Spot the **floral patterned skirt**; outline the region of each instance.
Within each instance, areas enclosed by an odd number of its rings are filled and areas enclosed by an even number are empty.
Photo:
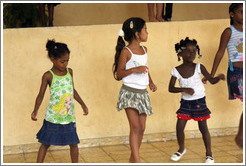
[[[229,96],[229,100],[232,100],[237,98],[241,100],[243,103],[243,68],[235,67],[233,67],[233,71],[230,70],[230,68],[228,68],[227,75],[227,81]]]

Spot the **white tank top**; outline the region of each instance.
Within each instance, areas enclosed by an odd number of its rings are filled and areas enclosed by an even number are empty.
[[[194,100],[199,99],[205,97],[205,89],[201,80],[201,76],[200,63],[197,63],[195,68],[194,75],[188,78],[183,78],[180,74],[176,68],[173,68],[171,72],[171,75],[175,77],[179,80],[179,84],[181,88],[192,88],[194,90],[194,94],[192,95],[190,95],[186,93],[182,92],[182,98],[185,100]]]
[[[148,72],[144,73],[133,73],[127,76],[122,79],[123,80],[123,84],[130,87],[138,89],[146,89],[149,83],[149,79]],[[145,53],[146,54],[141,55],[133,54],[131,50],[127,47],[124,47],[128,49],[131,54],[131,58],[126,64],[126,65],[125,69],[127,70],[135,67],[142,66],[148,66],[148,59],[147,54],[143,46],[142,47]]]

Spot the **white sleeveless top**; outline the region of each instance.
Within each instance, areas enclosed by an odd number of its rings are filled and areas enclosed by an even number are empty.
[[[183,78],[180,74],[176,68],[173,68],[171,72],[171,75],[175,77],[179,80],[179,84],[181,88],[192,88],[194,90],[194,94],[192,95],[190,95],[186,93],[182,92],[182,98],[185,100],[194,100],[199,99],[205,97],[205,89],[201,80],[201,74],[200,63],[197,63],[195,68],[194,75],[188,78]]]
[[[123,80],[123,84],[130,87],[138,89],[146,89],[149,83],[149,79],[148,72],[144,73],[133,73],[127,76],[122,79]],[[142,66],[148,66],[148,62],[147,61],[148,59],[147,54],[143,46],[142,47],[145,53],[146,54],[141,55],[133,54],[131,50],[127,47],[124,47],[128,49],[131,54],[131,58],[126,64],[126,65],[125,69],[127,70],[135,67]]]
[[[227,45],[227,50],[229,58],[230,61],[233,62],[243,61],[243,33],[242,31],[238,31],[232,24],[229,28],[231,29],[231,36],[229,41]]]

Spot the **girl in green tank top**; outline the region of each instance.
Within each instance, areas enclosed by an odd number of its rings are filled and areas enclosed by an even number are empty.
[[[69,70],[67,67],[67,74],[63,76],[58,76],[51,70],[48,71],[52,74],[52,80],[50,88],[50,98],[45,117],[45,120],[53,123],[60,124],[67,124],[71,122],[75,122],[74,106],[73,93],[73,88],[72,77],[70,73],[69,74]]]
[[[37,158],[37,162],[43,162],[47,151],[50,145],[70,145],[72,162],[78,162],[78,147],[79,139],[76,131],[75,118],[74,103],[74,99],[80,104],[83,110],[85,116],[88,114],[88,108],[74,88],[73,83],[73,73],[72,69],[67,67],[70,55],[70,52],[66,44],[62,43],[55,42],[54,40],[48,40],[46,46],[48,53],[50,59],[54,66],[48,71],[44,73],[42,77],[42,81],[39,93],[36,99],[35,106],[31,116],[32,121],[37,121],[38,110],[42,102],[47,87],[49,84],[50,92],[50,98],[48,107],[47,107],[43,125],[39,132],[37,134],[37,138],[40,143],[42,143],[39,149]]]

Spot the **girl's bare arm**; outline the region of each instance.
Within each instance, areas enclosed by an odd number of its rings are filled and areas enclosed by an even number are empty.
[[[32,120],[36,121],[37,120],[36,115],[37,117],[38,110],[43,100],[44,95],[47,88],[48,83],[51,83],[52,78],[52,74],[48,71],[42,76],[42,81],[41,85],[40,90],[36,98],[34,109],[31,115]]]

